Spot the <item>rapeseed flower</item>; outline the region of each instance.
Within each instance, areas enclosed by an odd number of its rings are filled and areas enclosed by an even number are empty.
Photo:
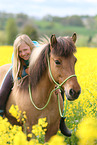
[[[12,113],[10,114],[18,120],[16,121],[21,121],[19,120],[21,115],[21,111],[19,111],[19,109],[17,105],[12,105],[9,110],[9,113]]]
[[[48,142],[48,145],[66,145],[66,143],[64,141],[64,137],[56,135],[52,137],[51,138]]]
[[[44,136],[47,129],[46,128],[48,124],[46,121],[46,118],[41,118],[38,120],[38,124],[32,126],[32,132],[35,136],[39,136],[39,139],[43,134]]]
[[[46,121],[46,117],[44,118],[40,118],[38,121],[38,125],[43,127],[47,127],[48,123]]]
[[[18,132],[14,137],[13,144],[16,145],[28,145],[28,142],[26,138],[26,135],[21,131],[22,132]]]
[[[79,139],[78,145],[83,145],[81,144],[86,145],[94,145],[95,143],[96,138],[97,140],[97,119],[96,119],[92,117],[87,117],[89,118],[85,117],[81,122],[78,127],[78,129],[76,133],[76,134]]]
[[[4,65],[5,64],[12,63],[12,56],[13,50],[13,46],[0,46],[0,66]]]

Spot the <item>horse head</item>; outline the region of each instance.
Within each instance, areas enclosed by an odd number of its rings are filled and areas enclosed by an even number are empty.
[[[77,60],[78,59],[74,56],[74,52],[76,52],[75,41],[76,43],[76,33],[75,33],[71,36],[73,37],[58,37],[57,39],[55,35],[53,35],[51,36],[50,41],[50,66],[52,75],[56,83],[61,84],[62,84],[61,88],[65,93],[67,99],[71,101],[72,101],[78,98],[81,92],[80,86],[77,80],[77,78],[75,74],[75,64]]]

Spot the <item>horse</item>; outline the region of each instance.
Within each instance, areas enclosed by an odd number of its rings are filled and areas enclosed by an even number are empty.
[[[76,76],[74,67],[77,60],[77,59],[74,55],[75,51],[76,53],[76,48],[75,44],[77,36],[75,32],[71,37],[56,37],[55,34],[51,35],[48,42],[45,43],[44,40],[43,41],[44,44],[41,44],[40,46],[33,49],[30,59],[29,71],[29,75],[21,81],[23,82],[18,85],[14,85],[6,105],[6,112],[5,114],[11,124],[18,124],[17,120],[9,113],[9,110],[12,104],[17,105],[18,105],[20,111],[25,111],[27,116],[26,124],[29,128],[29,132],[31,132],[32,128],[33,125],[37,124],[39,118],[43,118],[46,117],[48,123],[47,130],[45,136],[45,141],[49,141],[50,137],[56,134],[59,128],[60,120],[61,118],[60,111],[63,111],[63,100],[62,96],[60,92],[62,91],[66,96],[67,100],[72,101],[73,101],[78,98],[81,92],[81,89]],[[2,66],[2,70],[0,67],[0,76],[3,80],[3,74],[5,66]],[[60,110],[59,109],[58,101],[59,99],[60,106]],[[8,70],[8,66],[5,70],[6,71]],[[58,100],[57,95],[58,93],[59,98]],[[10,68],[10,63],[9,66]]]

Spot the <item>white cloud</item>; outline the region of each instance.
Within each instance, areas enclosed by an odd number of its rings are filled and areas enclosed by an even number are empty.
[[[45,2],[45,0],[33,0],[36,2]]]
[[[29,3],[30,2],[35,2],[33,3],[37,2],[42,3],[40,2],[45,2],[47,0],[22,0],[24,1],[25,1]],[[20,0],[20,1],[21,1],[21,0]]]
[[[66,1],[66,3],[68,2],[71,3],[69,2],[74,3],[97,3],[97,0],[64,0],[65,3]],[[62,1],[63,1],[63,0],[62,0]]]
[[[93,3],[97,3],[97,0],[85,0],[86,2]]]
[[[38,17],[42,17],[49,14],[53,16],[64,16],[77,14],[78,15],[96,15],[97,13],[97,1],[95,0],[4,0],[0,1],[0,12],[2,11],[16,13],[24,13],[28,15]]]

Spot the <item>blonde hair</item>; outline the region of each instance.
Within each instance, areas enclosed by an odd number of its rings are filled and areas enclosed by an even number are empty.
[[[22,64],[19,57],[18,52],[18,50],[22,42],[24,42],[29,46],[31,50],[35,47],[33,42],[32,41],[26,34],[21,34],[23,35],[19,35],[15,40],[13,45],[14,49],[14,53],[13,64],[13,74],[14,82],[17,82],[15,81],[19,82],[17,81],[18,79],[19,73],[22,67],[21,64],[22,66]]]

